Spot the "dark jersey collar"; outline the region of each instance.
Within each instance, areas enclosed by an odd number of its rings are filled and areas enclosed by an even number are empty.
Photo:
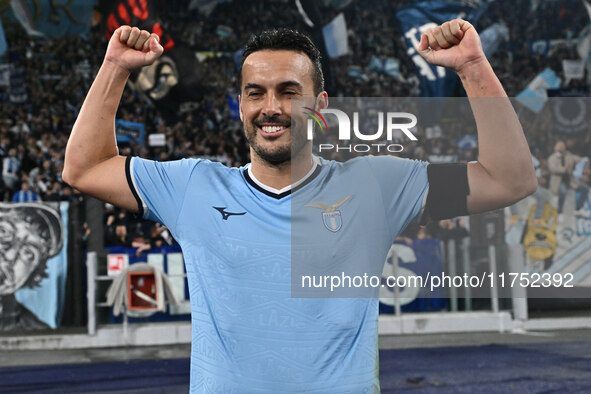
[[[317,156],[313,156],[313,166],[307,174],[300,180],[293,185],[288,186],[280,190],[267,186],[255,178],[250,169],[251,165],[247,165],[242,172],[245,179],[249,184],[257,190],[273,198],[280,199],[289,195],[294,191],[303,187],[312,181],[320,173],[321,167],[321,163]]]

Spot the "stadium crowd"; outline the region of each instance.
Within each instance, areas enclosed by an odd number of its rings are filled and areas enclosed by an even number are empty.
[[[256,29],[286,26],[307,30],[295,6],[286,1],[254,2],[227,1],[218,5],[208,18],[195,10],[187,11],[185,2],[167,2],[158,9],[163,28],[177,42],[194,52],[207,52],[199,68],[207,85],[191,104],[172,113],[131,88],[125,90],[117,119],[144,124],[146,135],[160,133],[165,135],[165,146],[150,146],[146,137],[144,144],[120,143],[121,154],[132,155],[163,161],[187,157],[206,157],[235,167],[249,162],[247,146],[240,121],[232,117],[227,97],[228,89],[237,89],[237,71],[233,55],[248,38],[256,20]],[[95,48],[106,48],[105,24],[93,27],[87,37],[40,38],[27,36],[21,26],[15,23],[4,23],[8,46],[3,62],[24,70],[27,99],[23,104],[12,104],[6,89],[0,91],[0,201],[68,201],[76,192],[61,180],[66,142],[85,95],[102,60],[102,52]],[[490,60],[510,97],[516,97],[540,71],[550,67],[564,81],[561,59],[577,59],[576,38],[590,21],[580,0],[550,1],[529,1],[495,0],[475,26],[480,31],[495,22],[502,22],[509,30],[509,39],[501,44]],[[328,90],[331,96],[356,97],[402,97],[419,95],[418,81],[412,60],[407,56],[402,32],[396,18],[396,11],[412,1],[391,2],[372,0],[363,2],[354,1],[343,10],[347,24],[350,54],[330,60]],[[140,254],[151,247],[173,242],[165,229],[139,222],[124,212],[108,206],[105,217],[106,245],[135,246]],[[426,160],[435,155],[448,155],[460,160],[473,160],[477,154],[477,147],[458,145],[459,135],[444,131],[440,136],[421,140],[419,144],[410,145],[402,152],[403,156]],[[550,171],[548,163],[558,137],[546,132],[537,133],[526,130],[532,152],[539,162],[539,174],[545,184],[549,183]],[[567,137],[565,146],[574,154],[584,158],[591,150],[591,132]],[[400,62],[399,75],[395,76],[370,68],[371,56],[396,58]],[[537,40],[564,40],[545,53],[532,49],[531,43]],[[561,87],[588,88],[587,79],[564,82]],[[536,3],[535,18],[528,17]],[[589,182],[588,166],[583,181]]]

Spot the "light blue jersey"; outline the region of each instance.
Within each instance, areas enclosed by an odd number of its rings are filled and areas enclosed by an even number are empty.
[[[314,262],[360,261],[372,269],[382,266],[392,241],[421,211],[428,187],[426,163],[390,157],[362,157],[343,163],[316,159],[314,167],[294,191],[270,189],[256,180],[247,168],[228,168],[218,163],[191,159],[161,163],[135,158],[127,161],[128,181],[144,211],[144,217],[165,224],[182,247],[189,283],[192,318],[191,392],[234,393],[266,392],[379,393],[377,332],[378,298],[292,298],[292,254],[305,255],[312,250]]]

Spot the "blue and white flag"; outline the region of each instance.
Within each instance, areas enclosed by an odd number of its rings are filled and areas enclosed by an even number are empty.
[[[354,65],[349,65],[347,75],[350,77],[355,79],[359,79],[365,81],[369,81],[369,77],[363,71],[360,66]]]
[[[477,137],[475,135],[471,134],[467,134],[457,141],[457,145],[460,149],[465,151],[466,150],[472,149],[477,147],[478,145]]]
[[[216,31],[216,35],[221,38],[223,39],[231,37],[233,33],[233,29],[229,26],[221,24],[217,26]]]
[[[322,31],[329,58],[336,58],[340,56],[348,54],[348,39],[345,19],[342,12],[327,25],[323,27]]]
[[[115,123],[116,137],[117,142],[134,142],[140,145],[144,143],[145,128],[145,124],[142,123],[130,122],[117,119]]]
[[[547,56],[550,51],[552,45],[551,44],[550,40],[536,40],[534,41],[530,41],[529,44],[529,48],[530,52],[534,54],[538,54],[543,56]]]
[[[519,102],[534,112],[539,113],[543,108],[547,100],[547,89],[558,89],[560,86],[562,81],[551,68],[546,68],[530,82],[524,90],[520,93],[516,97]]]
[[[451,95],[459,80],[455,73],[442,67],[430,65],[417,51],[422,33],[447,21],[457,18],[463,18],[474,24],[486,9],[487,5],[476,7],[458,2],[436,1],[429,1],[418,3],[398,11],[396,16],[401,25],[407,48],[407,53],[414,62],[416,71],[421,83],[421,96],[426,97],[445,97]]]
[[[583,173],[585,168],[588,164],[589,163],[589,159],[588,157],[584,157],[576,164],[574,168],[573,173],[574,178],[579,180],[583,177]]]
[[[379,57],[372,55],[368,69],[383,74],[389,75],[395,78],[400,79],[402,78],[400,74],[400,62],[398,59],[391,57]]]
[[[486,28],[480,35],[481,42],[484,53],[489,58],[494,54],[503,41],[507,41],[509,38],[509,31],[506,25],[502,23],[497,22]]]

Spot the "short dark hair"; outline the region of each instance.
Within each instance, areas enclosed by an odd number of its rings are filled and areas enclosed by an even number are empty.
[[[312,78],[315,96],[324,90],[324,78],[321,63],[321,56],[320,52],[308,35],[286,28],[281,28],[266,30],[250,38],[245,47],[241,60],[241,64],[238,79],[240,87],[243,79],[241,75],[243,65],[247,57],[252,53],[263,50],[288,50],[303,53],[311,60],[313,67]]]

